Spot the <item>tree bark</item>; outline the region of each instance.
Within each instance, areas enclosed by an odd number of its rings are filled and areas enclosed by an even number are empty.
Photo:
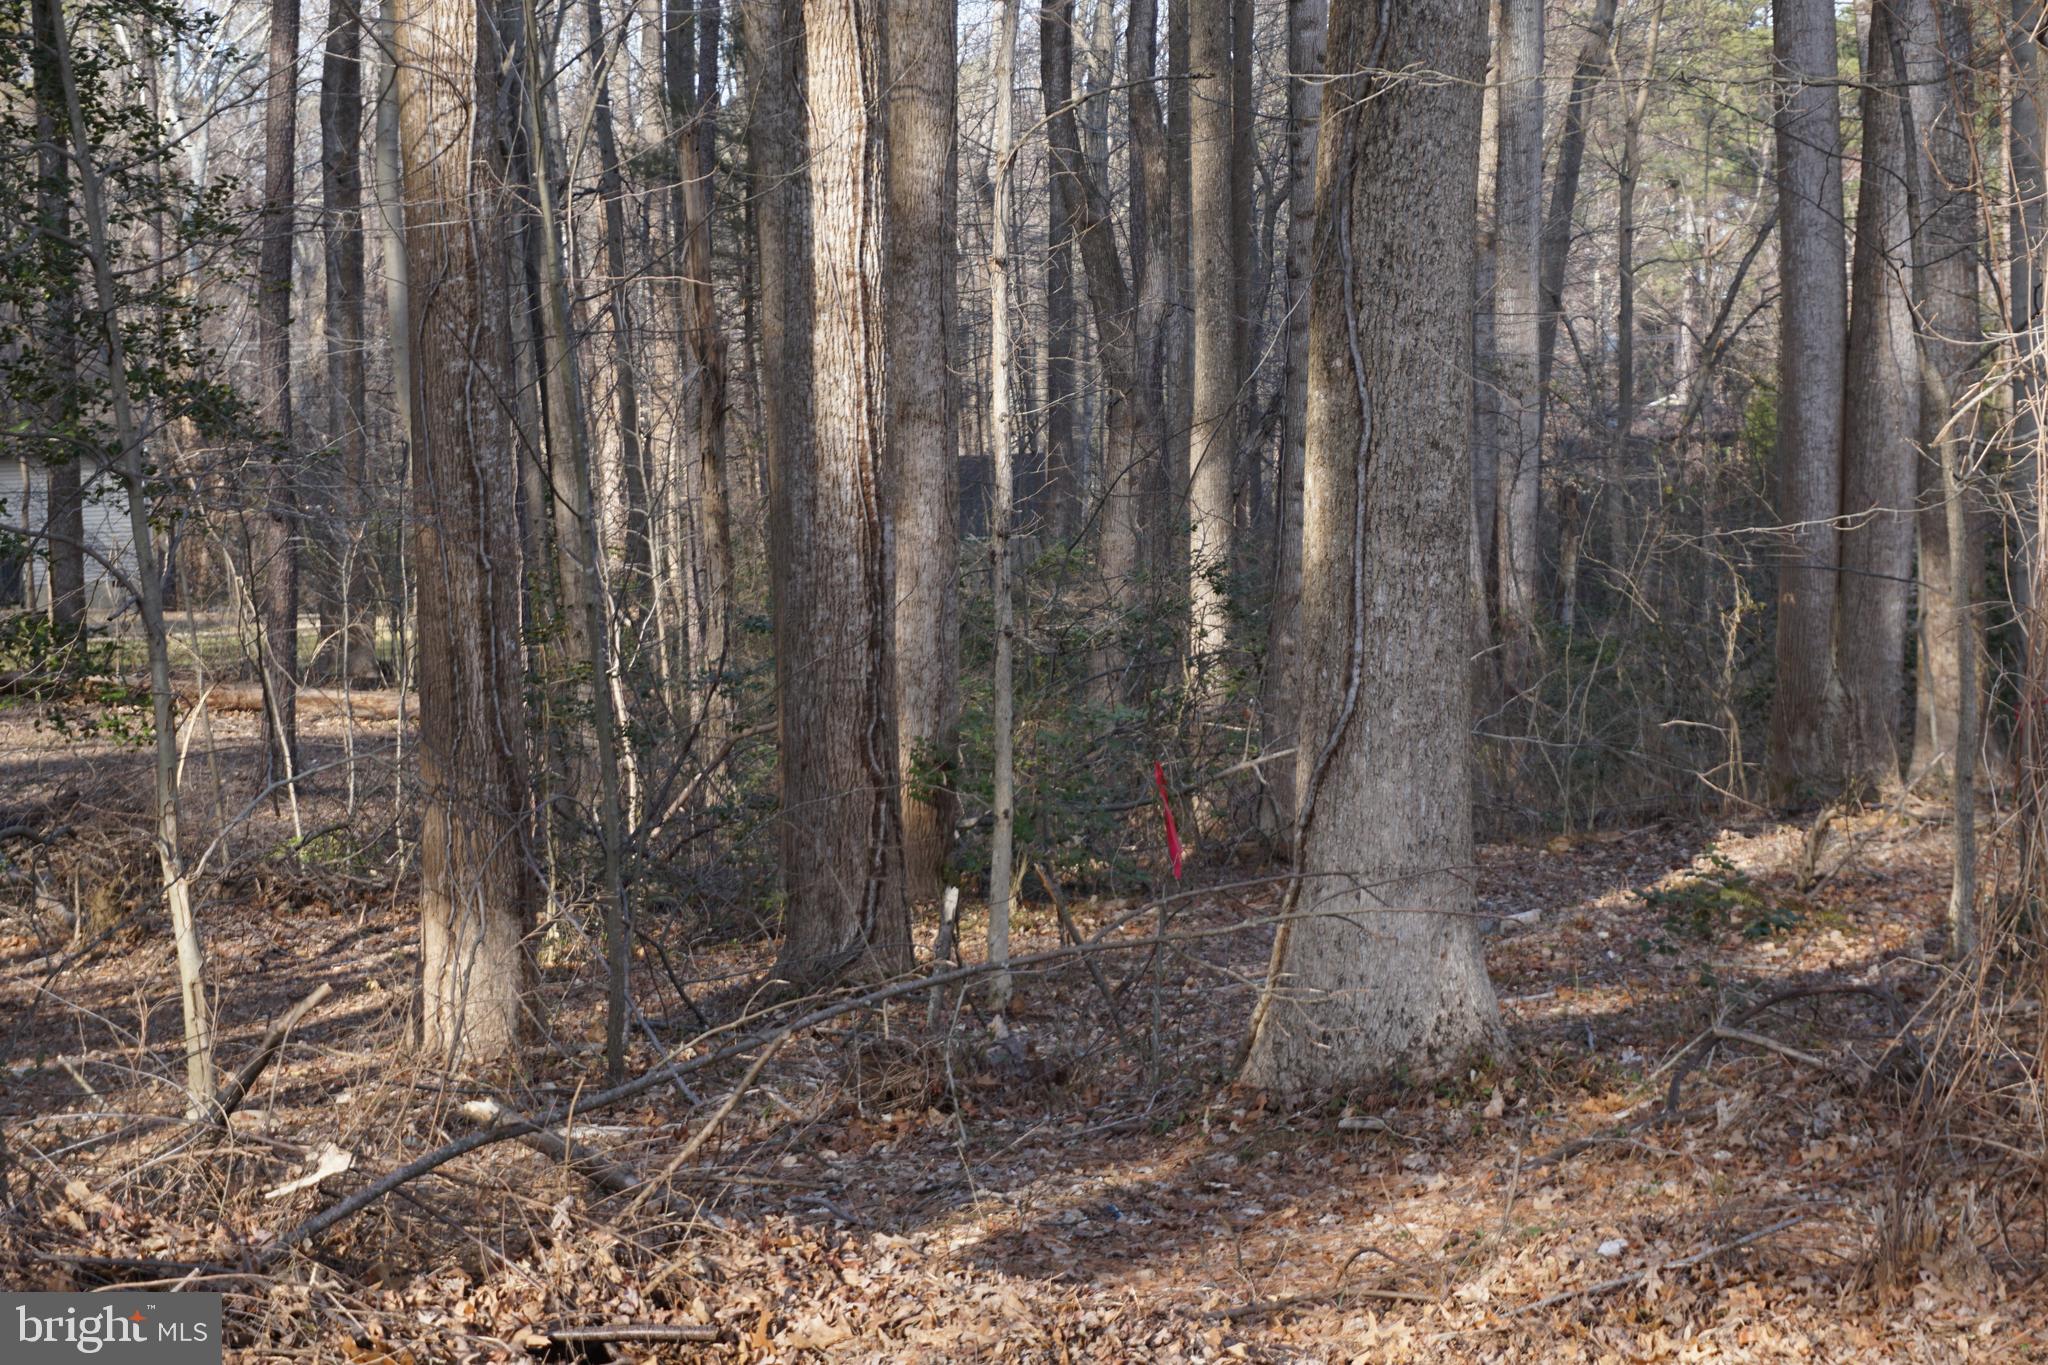
[[[1014,121],[1014,68],[1019,0],[1001,0],[995,69],[994,195],[991,250],[988,262],[991,317],[990,366],[993,490],[990,518],[990,554],[995,646],[992,707],[993,750],[992,835],[988,895],[989,915],[990,1011],[1000,1018],[1010,1004],[1011,980],[1008,972],[1014,824],[1013,708],[1013,609],[1009,557],[1013,510],[1014,472],[1012,425],[1013,354],[1010,320],[1011,299],[1010,220],[1015,148]]]
[[[48,272],[54,284],[36,341],[51,387],[41,413],[42,457],[29,469],[41,468],[46,482],[43,532],[48,568],[48,611],[50,622],[59,634],[72,634],[84,628],[87,609],[80,457],[74,439],[78,418],[78,313],[76,291],[69,285],[76,272],[71,221],[71,164],[64,145],[69,135],[62,85],[58,73],[58,19],[54,3],[35,4],[31,18],[35,46],[32,67],[36,110],[38,213],[46,251],[53,255]]]
[[[783,688],[785,939],[776,971],[782,981],[809,987],[845,975],[884,976],[911,964],[909,920],[903,885],[895,710],[893,510],[882,478],[887,440],[889,373],[885,336],[888,282],[887,166],[883,68],[887,36],[878,0],[805,0],[809,170],[812,222],[812,439],[808,446],[809,521],[807,534],[791,543],[805,590],[776,606],[792,617],[794,653],[777,661],[788,679]]]
[[[1835,733],[1840,688],[1833,670],[1832,643],[1839,547],[1836,519],[1841,511],[1841,451],[1846,302],[1846,256],[1843,234],[1835,11],[1829,0],[1774,0],[1774,69],[1781,88],[1776,125],[1779,188],[1780,316],[1775,516],[1784,531],[1778,569],[1775,688],[1770,718],[1769,785],[1776,798],[1791,799],[1826,787],[1840,775]]]
[[[1983,545],[1973,501],[1960,538],[1951,536],[1943,471],[1952,460],[1960,468],[1970,464],[1978,430],[1971,416],[1950,422],[1958,400],[1974,386],[1982,341],[1979,287],[1981,244],[1971,127],[1973,111],[1970,31],[1962,8],[1939,0],[1904,0],[1893,9],[1897,58],[1912,97],[1898,102],[1907,146],[1920,151],[1908,159],[1920,384],[1917,539],[1919,570],[1918,658],[1915,732],[1910,770],[1915,782],[1951,778],[1962,732],[1963,697],[1970,697],[1970,729],[1975,729],[1985,703],[1976,665],[1984,646],[1976,625],[1965,634],[1955,605],[1954,582],[1981,578]]]
[[[697,52],[690,51],[693,28],[685,19],[685,0],[670,0],[666,81],[678,171],[670,208],[682,270],[680,311],[691,424],[688,436],[688,489],[696,546],[692,575],[691,655],[699,675],[705,736],[714,746],[731,725],[732,697],[726,670],[732,667],[733,580],[728,481],[725,466],[725,421],[729,405],[725,343],[717,312],[712,239],[713,162],[716,101],[716,9],[696,14]],[[713,38],[706,47],[706,25]]]
[[[265,698],[264,730],[270,782],[291,782],[297,773],[296,700],[299,672],[297,640],[300,554],[291,382],[291,318],[296,167],[297,53],[300,21],[298,0],[271,0],[268,64],[264,110],[265,176],[257,282],[257,349],[260,360],[259,421],[267,433],[257,469],[261,503],[251,529],[249,571],[258,614],[258,656]]]
[[[1554,360],[1556,336],[1562,313],[1562,300],[1574,230],[1574,218],[1593,97],[1610,66],[1610,50],[1617,0],[1595,0],[1571,81],[1558,141],[1557,164],[1543,224],[1540,267],[1539,378],[1547,396]]]
[[[1856,210],[1843,414],[1841,563],[1835,646],[1843,695],[1841,747],[1845,778],[1880,791],[1896,786],[1900,776],[1910,578],[1912,574],[1916,451],[1919,417],[1918,367],[1908,280],[1911,270],[1905,182],[1907,152],[1889,88],[1898,84],[1892,59],[1893,23],[1890,0],[1874,0],[1863,56],[1861,175]]]
[[[423,1049],[451,1064],[498,1061],[512,1056],[524,1032],[532,968],[524,949],[534,906],[519,638],[522,557],[517,513],[519,478],[507,396],[514,391],[511,324],[512,260],[502,233],[517,216],[509,189],[509,149],[518,114],[508,58],[518,30],[517,11],[492,10],[472,0],[394,0],[393,28],[411,303],[414,556],[417,577]]]
[[[1543,409],[1540,382],[1540,299],[1538,285],[1542,211],[1544,0],[1502,0],[1496,54],[1499,85],[1495,179],[1493,329],[1495,447],[1498,469],[1496,484],[1498,616],[1510,689],[1518,690],[1529,683],[1543,601],[1540,544],[1540,481]]]
[[[1289,0],[1287,89],[1289,166],[1282,434],[1276,492],[1276,547],[1262,706],[1263,747],[1270,752],[1296,745],[1298,724],[1297,665],[1301,579],[1303,495],[1308,385],[1309,301],[1315,205],[1315,166],[1329,0]],[[1291,832],[1295,815],[1294,785],[1290,776],[1268,783],[1272,829]]]
[[[332,0],[324,53],[320,101],[326,308],[328,435],[340,455],[340,486],[327,539],[332,547],[332,580],[325,595],[329,610],[323,613],[323,648],[331,650],[338,676],[359,682],[377,679],[368,519],[365,336],[365,271],[362,202],[362,103],[361,20],[356,0]]]
[[[1268,983],[1252,1025],[1244,1082],[1284,1093],[1330,1093],[1400,1073],[1415,1079],[1447,1074],[1503,1038],[1472,915],[1468,637],[1462,628],[1469,587],[1470,296],[1485,10],[1477,0],[1391,0],[1386,7],[1332,6],[1328,69],[1352,74],[1425,68],[1446,80],[1384,83],[1371,73],[1336,78],[1327,91],[1318,163],[1302,608],[1303,672],[1297,870]]]
[[[1234,198],[1232,0],[1189,0],[1190,132],[1191,198],[1189,221],[1193,295],[1193,402],[1188,493],[1190,625],[1188,649],[1190,677],[1198,688],[1210,687],[1209,675],[1227,644],[1227,582],[1233,555],[1233,470],[1237,440],[1238,375],[1237,263],[1233,256],[1232,206]]]
[[[889,488],[898,536],[894,587],[898,735],[906,892],[913,903],[935,903],[943,893],[948,849],[957,807],[951,788],[957,723],[959,662],[957,430],[953,394],[955,127],[956,80],[955,7],[951,0],[894,0],[889,13],[888,179],[889,245],[887,341],[892,377],[889,394]]]

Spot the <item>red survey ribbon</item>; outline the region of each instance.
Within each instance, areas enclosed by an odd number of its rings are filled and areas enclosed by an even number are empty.
[[[1175,817],[1171,807],[1168,786],[1162,763],[1155,761],[1154,776],[1164,818],[1165,832],[1172,874],[1176,881],[1182,878],[1183,859],[1182,848],[1177,832]]]

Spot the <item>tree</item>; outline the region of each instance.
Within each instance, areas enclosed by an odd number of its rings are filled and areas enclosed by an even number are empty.
[[[1275,557],[1263,697],[1264,741],[1268,751],[1295,746],[1297,738],[1297,663],[1301,577],[1301,522],[1308,382],[1310,251],[1314,227],[1315,163],[1322,99],[1328,0],[1290,0],[1288,15],[1288,136],[1289,160],[1282,436],[1276,491]],[[1276,828],[1291,830],[1295,813],[1291,766],[1267,778]]]
[[[326,306],[328,436],[340,458],[340,497],[335,500],[331,545],[333,579],[322,600],[322,648],[331,651],[341,677],[371,679],[378,673],[371,617],[369,547],[365,542],[369,505],[366,489],[368,419],[365,356],[365,263],[362,205],[362,102],[361,19],[356,0],[332,0],[324,52],[319,105],[322,154],[322,189]]]
[[[882,16],[877,0],[804,0],[812,243],[812,439],[783,453],[807,458],[808,524],[784,549],[798,559],[801,590],[775,606],[791,617],[790,652],[780,656],[785,936],[776,976],[801,987],[846,975],[887,975],[910,965],[909,916],[903,888],[895,706],[894,585],[890,499],[883,481],[888,421],[886,160]]]
[[[959,558],[957,455],[952,349],[955,265],[954,197],[956,76],[955,7],[951,0],[895,0],[889,10],[888,179],[889,282],[886,343],[890,362],[888,484],[897,528],[895,586],[897,712],[906,891],[913,903],[937,902],[941,894],[956,803],[949,794],[958,706]]]
[[[1014,72],[1019,0],[1002,0],[994,75],[997,105],[992,153],[994,192],[989,272],[991,308],[990,399],[993,488],[989,535],[995,645],[992,718],[993,738],[993,825],[989,879],[989,960],[996,968],[990,984],[990,1009],[999,1016],[1009,1008],[1011,981],[1008,973],[1014,824],[1013,677],[1014,624],[1010,556],[1014,498],[1013,375],[1016,365],[1011,335],[1011,202],[1016,143],[1014,131]]]
[[[261,372],[259,417],[267,434],[258,480],[260,503],[250,537],[249,571],[259,619],[257,636],[270,781],[291,783],[297,775],[296,696],[298,682],[299,514],[293,441],[291,317],[295,199],[297,68],[300,17],[298,0],[271,0],[268,66],[264,113],[265,175],[257,288],[257,343]]]
[[[49,566],[49,618],[59,633],[70,634],[83,629],[86,613],[84,536],[80,457],[74,434],[78,425],[77,302],[72,284],[78,271],[71,227],[71,167],[64,141],[69,132],[57,57],[57,12],[51,4],[35,4],[30,18],[35,40],[30,54],[35,103],[36,193],[43,273],[52,286],[42,309],[35,342],[48,377],[40,412],[46,486],[44,546]]]
[[[1233,470],[1237,440],[1238,362],[1237,262],[1233,256],[1232,208],[1237,167],[1233,151],[1233,95],[1232,0],[1190,0],[1191,208],[1189,224],[1193,293],[1193,409],[1188,490],[1191,677],[1202,677],[1226,644],[1227,606],[1223,587],[1233,556]]]
[[[1847,303],[1834,6],[1826,0],[1774,0],[1774,73],[1781,87],[1775,121],[1779,200],[1780,306],[1775,514],[1784,539],[1778,566],[1775,690],[1770,711],[1770,785],[1781,798],[1829,784],[1838,776],[1834,715],[1840,699],[1832,651],[1839,544],[1836,519],[1841,511],[1841,437]]]
[[[1512,686],[1525,686],[1542,607],[1539,525],[1543,411],[1539,349],[1541,304],[1538,283],[1542,216],[1544,0],[1501,0],[1496,55],[1499,83],[1495,183],[1493,328],[1496,483],[1498,615]]]
[[[1302,607],[1302,716],[1295,871],[1268,981],[1252,1020],[1244,1081],[1279,1091],[1324,1093],[1394,1073],[1441,1075],[1501,1038],[1472,911],[1468,638],[1461,628],[1469,583],[1469,318],[1485,9],[1477,0],[1393,0],[1387,7],[1342,0],[1330,8],[1329,71],[1345,73],[1326,88],[1319,152],[1311,320]],[[1429,81],[1380,74],[1414,69],[1442,74]]]
[[[426,1052],[450,1062],[490,1062],[512,1055],[524,1031],[532,969],[524,948],[534,909],[519,637],[522,553],[518,522],[516,446],[505,396],[514,391],[511,321],[513,259],[502,234],[514,217],[509,150],[518,108],[509,58],[519,14],[470,0],[394,0],[393,28],[410,303],[413,556],[417,576],[422,997],[421,1040]]]
[[[1841,562],[1835,647],[1843,695],[1841,750],[1845,777],[1878,790],[1897,784],[1903,755],[1900,730],[1905,699],[1905,653],[1913,556],[1913,514],[1920,393],[1910,291],[1910,227],[1906,211],[1906,152],[1896,108],[1893,4],[1879,0],[1872,7],[1863,56],[1861,176],[1857,195],[1843,413]]]

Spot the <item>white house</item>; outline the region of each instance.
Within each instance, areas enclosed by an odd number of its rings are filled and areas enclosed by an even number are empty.
[[[81,471],[86,551],[84,573],[90,611],[103,612],[118,610],[131,601],[135,561],[126,494],[119,481],[102,465],[92,464]],[[42,610],[49,602],[47,549],[42,540],[48,512],[48,469],[27,459],[0,460],[0,509],[4,509],[4,526],[28,536],[27,552],[12,546],[0,562],[0,601]]]

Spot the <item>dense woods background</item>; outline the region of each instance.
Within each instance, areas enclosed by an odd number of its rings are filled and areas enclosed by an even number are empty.
[[[753,1355],[853,1343],[891,1358],[922,1341],[822,1290],[817,1320],[719,1297],[704,1270],[652,1291],[688,1239],[770,1218],[748,1185],[841,1122],[928,1125],[977,1185],[1020,1113],[1106,1143],[1240,1132],[1413,1135],[1502,1205],[1492,1276],[1533,1265],[1510,1220],[1524,1177],[1620,1136],[1698,1126],[1681,1093],[1738,1051],[1818,1086],[1707,1104],[1713,1134],[1750,1105],[1801,1105],[1800,1149],[1862,1124],[1810,1189],[1729,1212],[1613,1283],[1543,1260],[1523,1307],[1587,1312],[1801,1225],[1855,1274],[1780,1275],[1771,1330],[1836,1319],[1842,1351],[1907,1292],[2027,1293],[2041,1269],[2040,837],[2048,651],[2043,602],[2043,17],[2029,1],[1051,0],[562,0],[0,0],[0,640],[11,1034],[4,1242],[26,1282],[215,1279],[356,1322],[338,1337],[234,1307],[248,1349],[442,1352],[378,1299],[453,1224],[482,1241],[465,1304],[524,1256],[559,1286],[470,1353],[569,1348],[588,1269],[547,1236],[483,1231],[476,1188],[440,1209],[413,1187],[474,1151],[510,1192],[516,1138],[637,1257],[599,1317]],[[1294,1348],[1250,1326],[1334,1303],[1358,1253],[1331,1272],[1072,1336],[1123,1358]],[[1499,1302],[1405,1270],[1351,1350],[1451,1349],[1416,1332],[1506,1330]],[[805,1216],[901,1239],[903,1212],[832,1188]],[[326,1090],[382,1117],[339,1133],[294,1106]],[[1814,1282],[1870,1295],[1875,1319],[1801,1298]],[[599,1158],[571,1115],[630,1111]],[[742,1193],[679,1195],[693,1159]],[[1629,1127],[1539,1138],[1572,1111]],[[324,1027],[315,1069],[285,1040]]]

